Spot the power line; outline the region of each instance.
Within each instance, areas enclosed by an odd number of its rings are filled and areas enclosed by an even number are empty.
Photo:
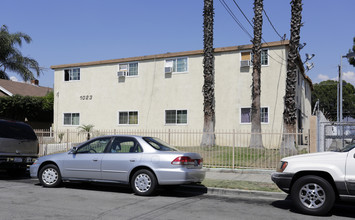
[[[226,0],[219,0],[220,2],[224,7],[230,15],[238,25],[250,38],[250,40],[253,40],[253,38],[251,35],[242,24],[238,19],[236,16],[225,1]],[[233,0],[233,1],[250,25],[253,29],[253,25],[247,17],[243,11],[236,2],[235,0]],[[272,59],[280,64],[284,64],[283,63],[279,61],[274,58],[268,53],[268,56]],[[286,61],[284,58],[279,55],[274,51],[273,51],[281,60]],[[263,41],[266,45],[270,47],[268,43],[262,38]]]
[[[253,25],[244,13],[243,11],[239,6],[235,0],[233,0],[234,4],[237,6],[239,10],[243,15],[253,29],[254,26]]]
[[[230,15],[238,25],[250,38],[252,41],[253,37],[251,35],[245,28],[235,15],[225,1],[226,0],[219,0],[220,2],[224,7]]]
[[[272,23],[269,17],[264,9],[263,10],[263,11],[267,19],[272,27],[276,33],[281,39],[282,40],[284,40],[284,37],[281,36],[276,29]]]

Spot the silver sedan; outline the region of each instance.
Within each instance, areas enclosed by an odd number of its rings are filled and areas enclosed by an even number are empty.
[[[179,151],[160,140],[156,138],[152,137],[114,135],[112,136],[104,136],[95,138],[83,143],[67,152],[40,157],[30,168],[31,177],[38,178],[43,187],[57,187],[64,181],[84,181],[105,182],[129,184],[135,193],[139,195],[150,195],[154,193],[158,185],[173,185],[197,183],[202,182],[205,176],[205,171],[202,167],[203,158],[197,153],[188,153]]]

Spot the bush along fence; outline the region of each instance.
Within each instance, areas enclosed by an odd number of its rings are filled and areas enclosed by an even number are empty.
[[[50,154],[67,151],[73,147],[85,141],[89,138],[105,135],[115,135],[113,134],[128,135],[152,136],[160,139],[182,151],[196,152],[202,155],[205,167],[216,168],[247,169],[275,169],[282,157],[305,153],[309,153],[309,134],[297,133],[293,134],[273,133],[273,132],[257,134],[262,136],[263,145],[258,147],[249,147],[251,132],[242,132],[233,130],[229,131],[215,131],[215,146],[203,147],[200,144],[203,133],[202,131],[178,130],[95,130],[89,134],[78,130],[68,130],[59,131],[45,130],[35,130],[40,143],[40,156]],[[291,151],[281,151],[282,142],[291,137],[294,142],[295,149]]]

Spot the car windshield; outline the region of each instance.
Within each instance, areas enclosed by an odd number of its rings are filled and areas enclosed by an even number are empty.
[[[161,140],[157,138],[151,137],[143,137],[144,140],[155,149],[161,151],[178,151],[177,149],[173,147]]]

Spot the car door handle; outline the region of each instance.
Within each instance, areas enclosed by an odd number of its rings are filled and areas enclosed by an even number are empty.
[[[135,159],[131,159],[130,162],[135,162]]]
[[[94,162],[97,162],[99,160],[97,159],[93,159]]]

